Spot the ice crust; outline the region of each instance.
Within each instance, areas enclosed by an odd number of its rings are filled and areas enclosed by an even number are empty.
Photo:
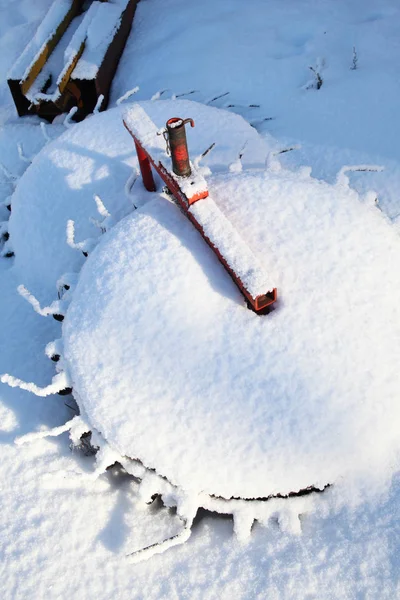
[[[126,218],[103,239],[83,269],[63,326],[64,349],[73,385],[92,423],[121,454],[139,459],[188,493],[205,493],[223,497],[258,498],[365,476],[372,482],[375,474],[391,473],[398,458],[400,311],[398,299],[400,240],[384,216],[345,185],[334,186],[312,179],[306,172],[280,172],[246,171],[239,174],[224,174],[208,179],[212,195],[261,262],[268,265],[281,293],[278,308],[268,316],[259,317],[247,309],[238,290],[193,226],[171,202],[159,197]]]

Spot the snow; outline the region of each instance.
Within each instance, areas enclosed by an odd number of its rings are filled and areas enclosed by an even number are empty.
[[[130,97],[135,94],[139,91],[139,88],[137,86],[129,90],[122,95],[116,102],[117,105],[119,105]]]
[[[123,117],[124,122],[131,134],[135,135],[140,141],[143,147],[153,159],[156,162],[160,161],[166,156],[166,143],[160,130],[157,130],[157,128],[145,110],[138,104],[134,104],[133,106],[125,111]]]
[[[32,65],[37,59],[43,50],[45,46],[54,36],[55,31],[57,27],[63,20],[71,8],[71,2],[68,0],[55,0],[37,30],[31,41],[8,73],[8,78],[12,79],[23,80],[27,77]]]
[[[60,95],[59,87],[65,75],[69,72],[80,53],[83,53],[71,75],[73,79],[91,79],[95,78],[105,56],[107,50],[120,24],[122,13],[128,4],[128,0],[114,0],[114,2],[93,2],[85,13],[72,19],[70,24],[26,94],[27,98],[34,103],[45,101],[56,102]],[[34,63],[52,38],[56,29],[66,16],[71,7],[71,2],[57,0],[52,6],[33,38],[10,71],[8,78],[24,80],[28,75]],[[50,77],[52,84],[46,92],[41,92]]]
[[[88,11],[83,17],[80,15],[73,19],[41,70],[39,74],[33,82],[25,96],[33,103],[39,103],[44,100],[55,102],[60,96],[59,85],[73,63],[82,43],[84,43],[87,24]],[[41,92],[50,78],[50,86],[46,92]]]
[[[1,378],[1,382],[7,384],[11,387],[15,388],[16,387],[30,392],[40,397],[45,397],[50,396],[67,387],[69,383],[69,381],[65,374],[66,373],[60,373],[53,377],[53,383],[43,388],[39,387],[33,383],[26,383],[19,379],[8,375],[3,375]]]
[[[382,484],[382,496],[369,500],[347,481],[346,490],[339,484],[319,495],[317,504],[300,517],[301,535],[296,535],[296,517],[272,514],[265,527],[255,522],[247,545],[235,538],[231,520],[205,513],[195,523],[190,541],[142,564],[128,564],[125,555],[180,532],[183,523],[155,502],[148,506],[143,503],[142,488],[115,467],[97,479],[92,478],[93,459],[70,451],[67,434],[15,447],[15,437],[61,427],[76,414],[72,398],[34,398],[30,393],[0,385],[1,492],[0,542],[2,597],[7,599],[95,597],[99,600],[137,598],[267,599],[341,598],[392,599],[399,596],[399,480],[395,475],[390,491]],[[263,135],[271,134],[278,140],[272,150],[302,146],[278,157],[291,170],[303,165],[312,167],[313,176],[333,184],[343,165],[377,164],[386,167],[383,173],[349,173],[350,182],[376,212],[375,197],[398,233],[400,171],[398,101],[399,94],[398,61],[399,5],[393,0],[340,0],[317,3],[306,0],[245,3],[233,0],[224,3],[147,0],[138,4],[134,24],[111,90],[112,102],[135,88],[138,101],[182,97],[225,108],[251,121]],[[98,189],[98,181],[115,179],[116,203],[124,202],[124,179],[133,181],[131,168],[134,164],[131,139],[126,138],[126,158],[111,158],[93,116],[79,128],[92,120],[94,144],[89,145],[89,124],[81,152],[91,153],[95,167],[86,157],[78,174],[80,139],[76,130],[68,151],[74,162],[72,174],[67,161],[35,172],[51,145],[29,165],[18,157],[18,142],[26,157],[33,158],[46,141],[36,117],[18,119],[6,82],[7,74],[36,31],[53,2],[49,0],[0,0],[0,200],[7,200],[27,177],[33,186],[24,185],[26,217],[19,211],[21,226],[15,267],[12,260],[0,261],[1,312],[0,371],[45,388],[54,374],[54,366],[43,353],[45,346],[61,335],[60,324],[36,314],[15,289],[22,282],[44,303],[54,301],[55,285],[64,270],[78,272],[84,258],[64,244],[66,220],[75,220],[78,241],[93,237],[98,229],[88,223],[88,216],[100,220],[92,195],[98,192],[107,210],[111,200]],[[214,174],[237,162],[244,143],[231,154],[217,145],[204,162],[212,161]],[[244,207],[239,216],[227,200],[223,210],[245,238],[254,225],[245,220]],[[304,88],[313,77],[309,67],[322,66],[323,85],[320,90]],[[269,136],[264,150],[255,153],[253,166],[244,151],[242,172],[259,163],[273,144]],[[56,202],[59,194],[72,207],[55,218],[51,199]],[[56,124],[45,126],[46,134],[53,140],[65,129],[60,118]],[[139,178],[131,190],[133,204],[145,202]],[[106,225],[109,230],[125,213],[111,212]],[[116,119],[107,143],[114,146],[113,137],[121,135]],[[247,530],[248,517],[235,520],[235,530]],[[353,46],[358,54],[357,70],[352,70]],[[381,440],[372,435],[367,445],[379,447]],[[359,504],[355,507],[349,500],[350,488]],[[212,138],[198,149],[199,154],[216,139]],[[8,219],[8,211],[1,206],[1,219]],[[51,224],[60,229],[52,237]],[[380,349],[374,343],[372,354]]]
[[[363,162],[383,164],[400,158],[399,148],[400,124],[394,99],[400,94],[400,83],[397,77],[396,57],[398,53],[397,27],[400,7],[392,0],[362,2],[358,0],[317,3],[305,0],[284,3],[274,0],[267,5],[259,0],[249,10],[247,4],[237,0],[219,4],[211,0],[194,5],[183,0],[175,0],[173,5],[152,0],[138,5],[135,21],[114,82],[111,99],[116,99],[129,88],[139,85],[138,100],[146,99],[164,90],[162,97],[195,91],[189,99],[207,102],[224,93],[230,93],[212,103],[243,115],[261,131],[270,133],[286,145],[301,144],[303,150],[287,156],[288,161],[314,166],[324,179],[336,174],[342,164]],[[312,76],[308,66],[315,66],[319,57],[325,64],[322,73],[325,82],[319,91],[302,89]],[[377,180],[376,192],[390,193],[390,200],[396,202],[397,173],[395,185],[388,190],[390,174]],[[354,45],[359,58],[357,70],[351,70]],[[193,30],[192,23],[199,23],[199,29]]]
[[[211,197],[196,202],[188,211],[202,227],[207,237],[219,252],[253,298],[273,290],[274,286],[268,274],[269,270],[265,269],[257,259],[252,251],[241,238],[239,234],[218,207]],[[263,263],[268,265],[268,259]]]
[[[14,266],[22,283],[39,299],[48,302],[53,301],[56,283],[62,273],[78,271],[86,259],[67,244],[67,224],[70,219],[75,223],[76,242],[98,237],[101,233],[89,220],[97,215],[96,203],[92,197],[96,194],[100,196],[109,213],[117,220],[132,211],[134,205],[139,206],[153,197],[144,190],[141,180],[137,180],[129,198],[124,192],[124,187],[132,172],[138,173],[138,164],[133,140],[123,125],[122,119],[128,107],[123,103],[120,107],[93,116],[78,125],[73,125],[59,138],[46,146],[20,180],[12,198],[13,208],[9,223],[10,239],[16,256]],[[202,153],[215,141],[217,146],[204,158],[204,165],[216,171],[227,169],[247,141],[244,165],[263,164],[269,149],[269,141],[265,142],[240,116],[185,100],[146,103],[142,105],[159,129],[164,126],[167,119],[178,109],[183,118],[193,117],[197,125],[188,135],[192,158]],[[165,143],[160,135],[160,145]]]
[[[398,361],[400,357],[399,305],[398,301],[400,245],[399,237],[379,210],[363,202],[351,188],[325,184],[306,176],[282,170],[277,173],[258,171],[210,177],[209,189],[220,209],[229,216],[239,232],[279,286],[279,306],[269,317],[260,317],[249,311],[226,273],[189,221],[168,200],[156,199],[107,233],[84,267],[63,326],[64,351],[76,396],[96,428],[122,455],[137,458],[186,492],[231,497],[260,498],[361,477],[363,487],[374,487],[373,471],[379,473],[378,486],[398,463]],[[200,200],[191,208],[209,212],[208,200]]]
[[[121,16],[127,5],[129,0],[114,0],[111,2],[96,2],[96,9],[87,29],[85,48],[83,53],[73,73],[72,77],[77,80],[94,79],[104,59],[106,52],[118,29],[121,21]],[[90,10],[95,7],[92,3]]]

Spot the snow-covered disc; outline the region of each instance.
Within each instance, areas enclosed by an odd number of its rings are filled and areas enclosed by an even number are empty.
[[[368,475],[393,469],[399,448],[400,330],[400,242],[394,229],[376,207],[348,188],[344,179],[336,187],[313,179],[304,171],[294,173],[277,169],[216,175],[208,179],[210,195],[263,264],[280,292],[277,308],[268,316],[258,316],[249,310],[236,286],[194,227],[172,202],[160,196],[125,218],[104,237],[84,266],[63,326],[64,353],[76,398],[94,426],[121,455],[134,458],[189,493],[204,493],[221,497],[260,498],[293,492],[312,486],[322,487],[341,478]]]

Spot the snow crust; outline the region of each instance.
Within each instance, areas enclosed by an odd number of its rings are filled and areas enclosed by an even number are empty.
[[[74,388],[92,423],[121,454],[136,458],[190,494],[203,492],[224,497],[259,498],[339,481],[359,479],[373,487],[374,471],[389,478],[398,460],[400,313],[397,291],[400,287],[398,236],[382,214],[345,185],[332,186],[311,178],[308,173],[250,171],[237,174],[222,174],[209,179],[210,192],[262,264],[266,262],[281,294],[277,310],[260,318],[246,308],[238,290],[193,226],[170,201],[158,198],[124,220],[105,236],[84,267],[63,326],[64,350]]]
[[[157,599],[164,598],[238,600],[261,599],[356,598],[391,600],[399,596],[400,487],[397,476],[389,493],[369,504],[361,494],[359,507],[329,508],[335,489],[337,502],[342,492],[336,486],[319,497],[319,508],[306,515],[300,506],[302,535],[295,537],[276,511],[262,528],[256,522],[248,545],[232,537],[232,521],[209,516],[198,522],[188,543],[141,565],[126,564],[125,554],[180,531],[181,523],[166,511],[138,501],[138,486],[115,468],[96,480],[87,477],[93,461],[70,451],[68,436],[16,447],[14,437],[58,426],[75,415],[71,398],[34,398],[30,393],[1,385],[0,411],[1,477],[0,555],[3,567],[1,579],[3,598],[66,598],[90,594],[100,600]],[[386,165],[384,174],[352,174],[350,183],[363,192],[373,188],[383,211],[395,221],[399,211],[400,159],[398,105],[398,54],[399,6],[395,0],[314,2],[308,0],[243,3],[235,0],[220,3],[152,0],[139,3],[134,25],[113,84],[111,101],[140,84],[139,100],[201,90],[187,97],[206,102],[229,90],[231,95],[211,103],[237,111],[263,131],[273,133],[283,147],[301,143],[302,149],[282,155],[284,164],[312,166],[314,176],[334,183],[342,164],[376,163]],[[6,81],[8,71],[35,32],[52,0],[0,0],[0,124],[0,161],[12,179],[0,168],[0,195],[6,200],[27,165],[18,157],[17,142],[23,145],[24,154],[32,159],[44,142],[36,118],[17,119]],[[15,291],[21,281],[27,282],[30,265],[15,271],[4,259],[0,262],[1,312],[0,370],[43,386],[51,380],[55,367],[42,352],[47,342],[60,335],[59,324],[36,314]],[[39,202],[48,184],[57,197],[56,178],[64,195],[62,176],[57,178],[54,167],[28,195],[31,203]],[[302,89],[318,56],[325,57],[324,84],[320,91]],[[46,280],[51,291],[48,301],[54,300],[54,283],[46,279],[46,266],[60,255],[48,253],[33,289],[41,299],[47,294],[41,283]],[[27,236],[33,235],[38,248],[47,243],[27,222]],[[65,127],[60,123],[45,127],[51,139]],[[359,58],[357,71],[350,70],[354,44]],[[72,206],[76,203],[75,190],[71,190]],[[248,108],[249,103],[259,103],[261,108]],[[380,443],[372,435],[370,444]],[[89,195],[82,203],[92,204]],[[79,221],[76,235],[81,239]]]

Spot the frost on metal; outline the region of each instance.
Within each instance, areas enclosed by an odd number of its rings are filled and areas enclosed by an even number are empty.
[[[7,384],[11,387],[16,387],[26,391],[28,391],[40,397],[46,397],[61,392],[66,389],[68,389],[71,383],[67,373],[63,372],[54,376],[51,383],[44,387],[38,387],[35,383],[25,382],[15,377],[6,374],[1,376],[1,382]]]
[[[87,257],[89,253],[90,253],[97,243],[97,240],[93,239],[87,239],[80,242],[75,241],[75,224],[73,220],[69,220],[67,224],[66,232],[67,236],[67,242],[69,246],[73,249],[81,251],[84,256]]]

